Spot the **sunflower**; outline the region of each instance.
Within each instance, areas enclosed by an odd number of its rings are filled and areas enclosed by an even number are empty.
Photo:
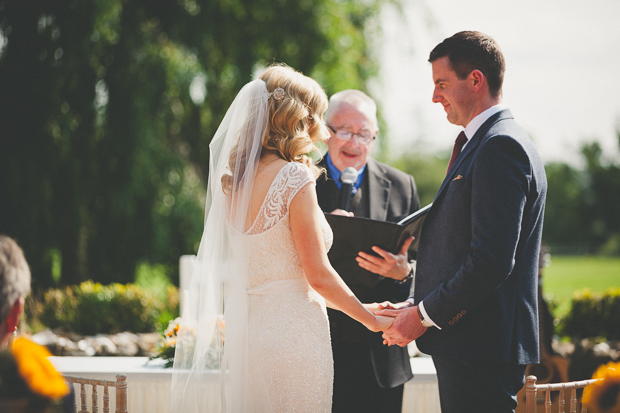
[[[68,394],[70,390],[62,377],[55,369],[49,361],[47,357],[52,355],[46,348],[24,338],[20,338],[16,340],[13,352],[18,368],[20,374],[32,392],[49,399],[57,399]]]
[[[620,413],[620,363],[615,363],[611,362],[607,364],[600,366],[593,375],[593,379],[603,379],[590,385],[585,388],[582,401],[588,408],[591,413]]]

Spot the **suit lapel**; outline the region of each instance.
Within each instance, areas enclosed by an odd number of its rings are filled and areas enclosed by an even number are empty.
[[[319,161],[318,166],[325,169],[325,172],[317,178],[317,184],[316,188],[317,196],[320,208],[325,212],[330,212],[334,209],[328,201],[330,200],[330,193],[332,189],[332,185],[336,185],[333,181],[328,172],[326,158],[324,157]],[[332,204],[337,205],[337,200]]]
[[[500,120],[508,118],[512,118],[512,114],[508,109],[504,109],[493,115],[483,123],[466,145],[466,147],[458,157],[442,183],[436,195],[434,202],[437,200],[447,185],[453,178],[458,168],[463,161],[465,159],[477,149],[482,139],[487,133],[491,126]]]
[[[387,219],[388,204],[391,185],[391,181],[383,176],[386,175],[380,170],[380,166],[372,158],[368,158],[367,163],[367,175],[369,187],[369,200],[370,218],[377,220],[386,221]]]

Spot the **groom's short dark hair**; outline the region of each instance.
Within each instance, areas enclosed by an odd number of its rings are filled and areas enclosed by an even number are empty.
[[[462,31],[446,39],[436,46],[431,52],[428,61],[432,63],[436,60],[443,57],[448,57],[450,63],[453,69],[456,73],[459,79],[464,79],[474,70],[480,70],[487,79],[490,93],[493,97],[498,97],[501,93],[505,68],[505,61],[503,55],[499,46],[495,40],[485,34],[475,31]]]

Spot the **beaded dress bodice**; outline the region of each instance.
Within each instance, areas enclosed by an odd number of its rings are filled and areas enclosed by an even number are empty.
[[[291,230],[289,208],[291,202],[300,189],[314,181],[309,169],[299,162],[290,162],[279,171],[271,185],[255,221],[242,238],[247,254],[249,311],[248,326],[248,339],[250,350],[248,392],[254,412],[331,412],[333,377],[333,363],[328,322],[324,299],[308,285],[296,248]],[[321,216],[321,226],[326,249],[332,245],[333,234],[325,218]],[[288,291],[269,286],[307,285],[303,290],[295,289]],[[252,293],[266,286],[268,292]]]
[[[253,224],[246,233],[245,242],[247,248],[250,272],[248,282],[249,289],[270,281],[305,277],[295,246],[291,231],[289,211],[290,203],[299,190],[314,180],[306,166],[297,162],[291,162],[280,170],[274,179]],[[333,234],[326,219],[322,216],[321,227],[326,249],[329,250],[333,241]]]

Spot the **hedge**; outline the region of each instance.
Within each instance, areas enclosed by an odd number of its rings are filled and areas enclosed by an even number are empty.
[[[588,289],[579,291],[574,294],[572,298],[571,307],[570,311],[561,323],[561,333],[566,336],[573,338],[598,337],[602,337],[608,340],[620,340],[620,288],[611,288],[600,294],[593,293]]]
[[[162,322],[166,322],[178,312],[178,290],[171,286],[167,291],[168,295],[167,299],[164,303],[153,293],[133,284],[112,284],[106,286],[88,281],[76,286],[60,289],[50,289],[44,293],[40,309],[39,318],[42,324],[53,329],[57,328],[83,335],[106,334],[112,334],[123,331],[129,331],[135,333],[154,332]],[[162,315],[168,319],[162,320]]]

